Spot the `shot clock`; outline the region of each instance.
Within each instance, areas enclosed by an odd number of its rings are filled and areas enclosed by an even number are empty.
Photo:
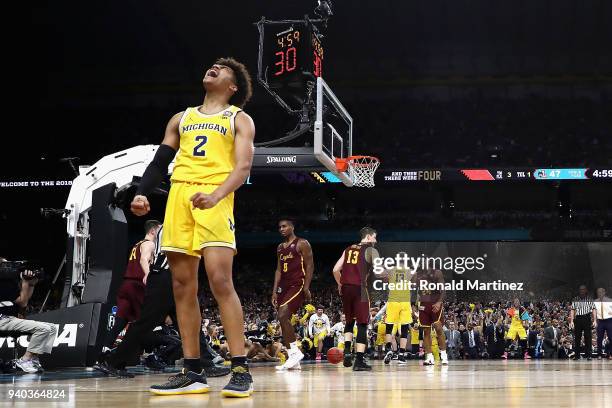
[[[311,24],[299,24],[295,24],[267,26],[265,36],[265,54],[263,60],[267,82],[270,87],[276,89],[287,87],[296,88],[303,88],[306,81],[311,81],[322,75],[323,68],[324,52],[321,42],[321,36],[315,26]]]
[[[268,20],[263,16],[256,24],[259,34],[257,82],[273,97],[278,104],[290,114],[299,118],[295,131],[298,135],[304,133],[305,125],[314,120],[314,110],[316,94],[316,79],[323,76],[325,54],[324,51],[322,30],[326,30],[328,18],[318,19],[312,19],[306,15],[303,20]]]

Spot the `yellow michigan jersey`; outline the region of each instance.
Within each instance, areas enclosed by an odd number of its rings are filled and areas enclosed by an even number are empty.
[[[393,289],[389,289],[388,301],[387,306],[385,322],[391,324],[391,323],[403,325],[412,323],[412,311],[410,301],[411,294],[409,284],[410,276],[410,270],[404,269],[396,268],[389,271],[388,280],[389,283],[394,285]]]
[[[167,201],[162,238],[162,251],[178,252],[199,257],[204,247],[227,247],[236,250],[233,213],[234,201],[234,193],[229,194],[210,209],[194,209],[190,198],[196,193],[212,194],[218,186],[224,182],[235,167],[234,148],[235,126],[235,117],[241,109],[233,105],[215,114],[207,115],[202,113],[195,107],[186,109],[179,123],[180,144],[171,178],[172,184]]]
[[[234,151],[235,117],[242,110],[235,106],[230,106],[217,114],[208,115],[201,113],[197,107],[187,108],[184,113],[179,124],[180,145],[171,178],[172,182],[179,181],[206,184],[222,184],[235,167]]]
[[[518,336],[522,340],[527,339],[527,334],[520,317],[520,308],[515,308],[511,316],[511,323],[509,328],[506,334],[506,339],[514,340]]]
[[[410,270],[404,269],[396,268],[388,271],[388,283],[394,285],[394,289],[389,289],[388,302],[410,302],[411,293],[410,291],[409,282],[411,278]],[[402,285],[401,287],[398,285]]]

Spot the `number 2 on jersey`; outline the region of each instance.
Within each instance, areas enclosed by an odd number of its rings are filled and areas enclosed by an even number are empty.
[[[200,141],[200,143],[194,147],[193,155],[197,157],[202,157],[206,156],[206,152],[203,148],[203,146],[207,143],[208,137],[204,135],[199,135],[201,136],[196,136],[195,139],[196,141]]]
[[[355,264],[359,263],[358,262],[359,251],[357,250],[349,250],[349,251],[346,263]]]

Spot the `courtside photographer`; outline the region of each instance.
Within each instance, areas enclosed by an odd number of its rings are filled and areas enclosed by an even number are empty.
[[[49,323],[30,320],[18,317],[27,306],[33,294],[35,286],[43,276],[43,271],[24,261],[10,262],[0,256],[0,332],[19,332],[31,335],[27,349],[23,356],[15,361],[15,365],[26,373],[34,373],[43,371],[39,358],[39,354],[51,353],[57,332],[56,326]]]

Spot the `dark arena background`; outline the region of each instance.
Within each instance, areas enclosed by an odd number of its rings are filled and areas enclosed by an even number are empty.
[[[15,73],[3,80],[18,91],[8,100],[15,110],[5,116],[5,147],[0,170],[0,406],[174,406],[313,407],[530,406],[612,407],[612,3],[602,0],[269,1],[265,2],[138,1],[106,2],[33,2],[20,13],[21,29],[8,36],[7,63]],[[178,321],[170,308],[137,342],[124,367],[108,364],[140,320],[173,299],[171,278],[161,285],[141,284],[154,301],[128,299],[143,309],[120,330],[124,275],[135,244],[144,238],[145,220],[161,220],[166,234],[172,220],[165,216],[172,166],[148,197],[151,212],[137,217],[130,207],[173,115],[193,106],[206,113],[202,82],[222,80],[207,73],[219,57],[232,57],[245,64],[253,80],[253,96],[244,108],[255,124],[254,157],[248,177],[236,192],[231,231],[235,231],[237,254],[233,259],[233,282],[243,309],[246,354],[254,391],[248,398],[227,398],[219,391],[244,368],[231,356],[218,305],[201,262],[197,273],[199,306],[202,313],[200,347],[210,393],[155,395],[148,388],[193,367],[194,358],[184,358]],[[300,370],[276,370],[294,360],[281,331],[281,313],[272,304],[276,268],[283,280],[278,250],[282,221],[309,243],[313,254],[312,299],[299,304],[291,321],[303,357]],[[358,265],[366,273],[370,313],[363,355],[344,335],[343,303],[333,271],[336,262]],[[360,242],[360,230],[373,227],[379,259],[351,258],[349,245]],[[392,296],[408,292],[389,286],[389,271],[408,271],[403,282],[417,282],[403,302]],[[437,320],[428,328],[423,316],[429,291],[443,295]],[[403,322],[389,321],[393,304],[403,304],[414,324],[402,335]],[[209,160],[203,149],[210,135],[197,136],[193,156]],[[434,273],[438,288],[419,287],[421,273]],[[344,364],[350,356],[372,368],[361,372]],[[225,312],[224,325],[240,320],[238,314]],[[11,41],[25,31],[31,39],[21,45]],[[200,115],[200,121],[228,119],[219,115]],[[232,121],[230,130],[238,140],[245,137]],[[313,308],[322,307],[330,326]],[[333,361],[338,351],[345,361]]]

